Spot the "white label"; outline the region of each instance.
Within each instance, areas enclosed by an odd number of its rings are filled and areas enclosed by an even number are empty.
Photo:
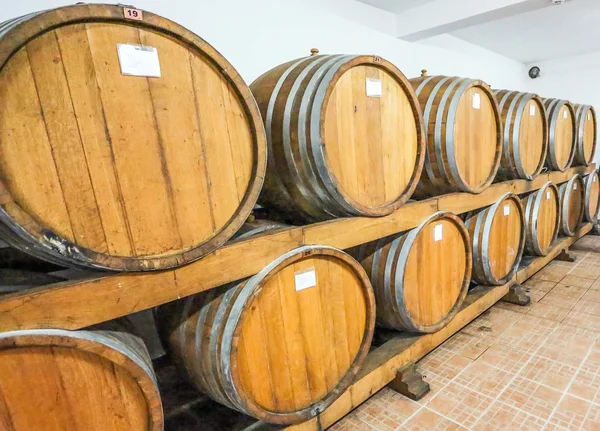
[[[121,71],[123,75],[150,77],[160,77],[161,73],[160,64],[157,49],[150,46],[127,44],[117,44],[119,61],[120,61]]]
[[[309,269],[301,271],[295,273],[295,285],[296,291],[300,291],[308,288],[316,286],[316,272],[314,268],[309,268]]]
[[[563,118],[564,118],[566,119],[568,115],[568,113],[566,109],[564,112],[563,110]]]
[[[475,93],[474,95],[473,93],[472,106],[473,108],[479,110],[481,106],[481,100],[480,95],[479,93]]]
[[[443,225],[441,224],[439,224],[434,227],[434,242],[436,242],[442,240],[443,234]]]
[[[587,120],[590,120],[591,119],[591,115],[588,111],[587,116]]]
[[[366,78],[366,93],[368,97],[381,97],[382,95],[382,84],[381,80],[377,79]]]
[[[551,193],[548,189],[546,193],[546,200],[549,200],[551,197]]]
[[[530,107],[529,112],[530,116],[535,116],[536,108],[535,110],[535,105],[530,105]]]
[[[594,175],[593,180],[593,182],[596,182],[596,178]]]
[[[574,185],[573,190],[577,190],[577,183],[574,183]]]
[[[505,217],[506,216],[510,214],[510,204],[506,204],[508,205],[504,205],[503,209],[503,213]]]

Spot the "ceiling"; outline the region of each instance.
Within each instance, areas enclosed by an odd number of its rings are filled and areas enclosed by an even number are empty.
[[[400,13],[412,8],[428,3],[435,0],[357,0],[363,3],[391,12],[396,13]]]

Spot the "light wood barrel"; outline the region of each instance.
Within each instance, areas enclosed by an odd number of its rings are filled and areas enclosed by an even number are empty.
[[[488,85],[482,81],[465,78],[438,76],[423,76],[409,80],[415,89],[422,108],[427,144],[426,159],[422,177],[415,191],[415,196],[424,197],[459,191],[479,193],[491,184],[498,170],[502,153],[502,127],[500,113],[494,96]]]
[[[560,212],[560,200],[558,188],[551,182],[547,182],[538,190],[531,193],[522,199],[525,213],[525,251],[530,255],[546,256],[551,250],[553,241],[556,239],[559,230]]]
[[[546,162],[546,166],[551,170],[559,171],[563,172],[571,166],[575,155],[576,126],[575,117],[575,112],[571,103],[567,101],[559,99],[544,99],[544,105],[547,113],[549,132],[549,141]]]
[[[513,193],[507,193],[498,200],[494,205],[467,215],[466,225],[471,237],[473,254],[473,272],[472,279],[479,284],[492,285],[500,285],[506,283],[514,274],[518,268],[524,247],[525,239],[525,223],[524,214],[520,199]]]
[[[72,331],[44,329],[7,332],[0,334],[0,379],[2,390],[2,401],[0,405],[0,429],[16,431],[48,430],[85,431],[163,431],[163,413],[155,376],[149,356],[141,340],[128,334],[111,332]]]
[[[413,332],[428,333],[436,332],[446,326],[459,310],[467,293],[471,274],[471,253],[469,236],[463,222],[456,216],[448,212],[438,212],[425,220],[417,228],[391,238],[387,238],[357,247],[351,251],[361,263],[369,275],[374,289],[377,306],[377,325],[389,328]]]
[[[189,378],[203,392],[220,403],[269,423],[288,424],[309,419],[329,406],[351,383],[369,350],[375,323],[375,304],[371,285],[362,267],[346,253],[330,247],[320,246],[305,246],[282,255],[253,277],[239,283],[212,290],[160,308],[158,318],[173,355]]]
[[[522,179],[531,180],[539,174],[544,166],[548,144],[548,128],[545,108],[542,100],[539,96],[529,93],[505,90],[495,90],[494,92],[501,112],[503,127],[503,148],[501,162],[497,178],[501,180]]]
[[[3,236],[12,245],[47,260],[69,266],[133,271],[162,269],[181,265],[199,258],[226,242],[247,219],[260,191],[266,165],[266,140],[260,114],[250,91],[234,68],[210,45],[186,29],[166,19],[145,11],[136,11],[141,20],[126,19],[123,6],[81,4],[27,15],[7,22],[0,27],[0,173],[3,200],[0,212]],[[160,78],[156,67],[136,69],[139,64],[159,61]]]
[[[576,130],[575,159],[575,163],[588,166],[593,160],[597,144],[597,120],[594,107],[590,105],[573,104],[575,112]]]
[[[600,210],[600,179],[597,171],[594,171],[583,178],[585,189],[584,216],[585,220],[591,222],[595,222],[598,218]]]
[[[424,159],[424,139],[419,104],[410,85],[402,73],[391,63],[376,56],[336,55],[317,55],[290,61],[261,75],[251,86],[265,122],[269,151],[269,158],[264,188],[258,201],[266,207],[274,208],[290,217],[314,221],[350,216],[385,216],[398,208],[411,196],[421,173]]]
[[[583,219],[585,202],[585,186],[582,177],[576,174],[568,181],[559,186],[561,210],[560,233],[567,236],[574,236]]]

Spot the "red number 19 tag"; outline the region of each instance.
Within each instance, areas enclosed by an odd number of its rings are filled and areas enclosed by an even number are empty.
[[[124,7],[123,9],[124,11],[124,16],[126,19],[137,20],[143,20],[143,14],[142,10]]]

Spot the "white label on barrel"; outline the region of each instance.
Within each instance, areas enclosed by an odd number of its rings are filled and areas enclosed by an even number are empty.
[[[439,224],[434,227],[434,242],[436,242],[442,240],[443,234],[443,225],[441,224]]]
[[[473,108],[479,110],[481,106],[481,100],[480,95],[479,93],[475,93],[474,95],[473,93],[472,106]]]
[[[503,209],[503,213],[505,217],[506,216],[510,214],[510,204],[506,204],[508,205],[504,205]]]
[[[594,175],[593,180],[593,182],[596,182],[596,178]]]
[[[535,116],[536,108],[535,110],[535,105],[530,105],[530,107],[529,112],[530,116]]]
[[[157,49],[153,47],[149,46],[129,44],[117,44],[119,61],[120,61],[121,71],[123,75],[147,77],[161,77],[161,72],[159,59]]]
[[[591,115],[588,111],[587,116],[587,120],[590,120],[591,119]]]
[[[574,185],[573,190],[577,190],[577,183],[574,183]]]
[[[564,112],[563,110],[563,118],[564,118],[566,119],[568,115],[568,113],[566,109]]]
[[[377,79],[366,78],[366,93],[368,97],[381,97],[382,95],[382,84],[381,80]]]
[[[316,272],[314,268],[310,268],[308,269],[299,271],[295,273],[295,287],[296,291],[299,291],[316,286]]]
[[[546,195],[546,200],[549,200],[551,198],[551,194],[550,190],[547,190]]]

